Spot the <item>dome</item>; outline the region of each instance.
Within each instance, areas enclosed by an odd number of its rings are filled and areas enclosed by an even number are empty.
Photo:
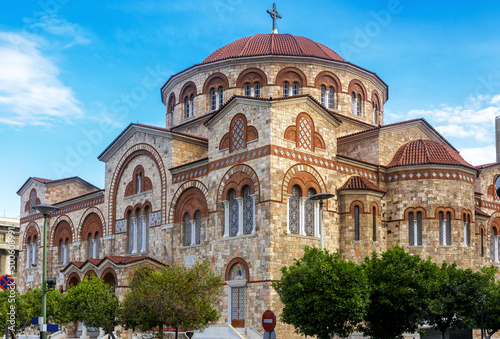
[[[241,38],[233,42],[218,49],[205,59],[202,64],[230,58],[235,58],[252,56],[269,55],[305,56],[337,61],[346,61],[341,57],[328,47],[304,37],[296,36],[289,34],[257,34],[250,37]]]
[[[388,167],[405,166],[431,164],[465,166],[465,167],[474,168],[474,167],[463,159],[458,152],[449,146],[443,144],[432,140],[425,140],[419,139],[417,140],[411,141],[401,146],[396,152],[393,158],[387,166]]]

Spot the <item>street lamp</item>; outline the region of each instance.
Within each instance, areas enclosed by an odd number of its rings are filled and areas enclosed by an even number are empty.
[[[54,211],[59,209],[51,205],[46,204],[42,204],[32,207],[44,216],[43,241],[43,263],[42,286],[42,318],[40,335],[41,339],[46,339],[46,332],[43,327],[47,320],[46,315],[46,298],[47,288],[46,284],[47,266],[47,217]]]
[[[326,200],[334,197],[335,195],[331,193],[318,193],[309,198],[309,199],[314,201],[319,200],[320,206],[320,220],[319,224],[320,234],[320,248],[323,249],[323,214],[322,210],[323,206],[323,200]]]

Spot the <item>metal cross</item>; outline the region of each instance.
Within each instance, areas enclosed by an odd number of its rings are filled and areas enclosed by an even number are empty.
[[[282,18],[281,14],[280,16],[276,9],[276,3],[273,3],[273,9],[271,10],[267,10],[267,13],[269,13],[273,20],[273,28],[271,33],[277,34],[278,32],[278,30],[276,28],[276,19],[278,18]]]

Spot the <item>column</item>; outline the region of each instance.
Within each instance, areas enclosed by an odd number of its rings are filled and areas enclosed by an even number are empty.
[[[300,197],[299,200],[300,219],[299,226],[299,234],[302,235],[306,235],[305,230],[305,226],[304,228],[305,222],[305,203],[307,199],[307,197]]]
[[[240,236],[244,234],[243,229],[243,219],[244,215],[243,206],[243,197],[237,197],[236,199],[239,207],[238,212],[238,231],[237,236]]]

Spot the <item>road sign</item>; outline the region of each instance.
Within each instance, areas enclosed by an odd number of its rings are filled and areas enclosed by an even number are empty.
[[[0,277],[0,288],[3,290],[8,289],[10,290],[14,288],[15,286],[14,280],[12,276],[5,274]]]
[[[264,329],[266,332],[270,332],[273,331],[276,325],[276,317],[274,313],[270,310],[267,310],[263,313],[262,318],[262,325]]]
[[[45,324],[41,326],[40,331],[43,332],[58,332],[59,329],[59,325],[57,324]]]
[[[32,317],[31,322],[32,325],[36,325],[43,324],[43,317]]]

